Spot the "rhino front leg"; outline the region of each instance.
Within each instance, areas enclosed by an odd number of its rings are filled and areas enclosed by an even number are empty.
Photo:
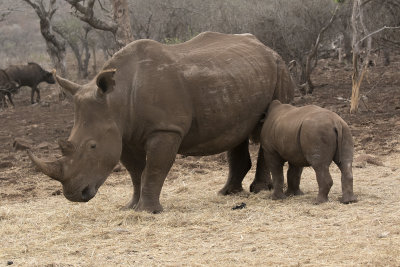
[[[219,192],[220,194],[225,195],[237,193],[243,191],[242,182],[245,176],[251,167],[251,161],[249,152],[248,147],[248,139],[238,146],[231,150],[227,152],[228,158],[229,168],[229,172],[228,179],[225,185]]]
[[[312,166],[316,173],[316,176],[319,189],[318,195],[316,200],[316,204],[318,204],[329,201],[328,200],[328,195],[331,188],[333,184],[333,181],[331,176],[329,172],[329,164],[325,164],[321,166]]]
[[[131,209],[135,208],[138,202],[140,197],[141,183],[141,176],[143,171],[145,167],[146,157],[144,152],[134,152],[128,148],[129,147],[124,146],[122,152],[121,161],[126,168],[130,174],[133,186],[133,194],[132,198],[128,204],[123,209]]]
[[[305,194],[299,188],[301,176],[303,169],[302,167],[298,167],[293,165],[289,163],[289,167],[287,173],[287,181],[288,187],[286,192],[284,193],[288,196],[297,195],[301,195]]]
[[[263,190],[271,190],[273,187],[270,172],[264,158],[264,153],[262,147],[260,146],[258,154],[256,171],[255,178],[250,186],[250,192],[257,193]]]
[[[146,154],[146,163],[141,179],[141,188],[139,200],[135,208],[136,211],[146,211],[152,213],[160,213],[163,209],[160,203],[159,199],[162,187],[166,177],[172,165],[173,164],[181,142],[181,137],[176,133],[169,133],[165,132],[163,133],[157,133],[152,135],[147,141],[145,146]]]

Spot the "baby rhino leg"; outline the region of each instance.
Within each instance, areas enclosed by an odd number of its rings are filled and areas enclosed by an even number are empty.
[[[277,152],[269,152],[265,150],[264,149],[264,153],[265,161],[272,174],[273,187],[273,191],[272,198],[274,200],[282,199],[286,198],[286,196],[283,192],[284,177],[283,173],[283,169],[284,161]]]
[[[326,165],[316,166],[312,166],[315,172],[316,172],[316,176],[319,189],[318,195],[316,200],[316,204],[318,204],[329,201],[328,200],[328,194],[333,184],[333,181],[331,176],[329,172],[329,166],[327,163]]]
[[[300,190],[299,186],[303,167],[298,167],[293,165],[289,163],[289,167],[287,173],[287,181],[288,187],[286,192],[284,193],[288,196],[295,195],[303,195],[304,193]]]
[[[357,199],[353,192],[353,180],[352,167],[352,163],[350,162],[343,162],[340,164],[338,164],[339,169],[340,167],[341,175],[342,193],[342,197],[340,201],[345,204],[357,202]]]

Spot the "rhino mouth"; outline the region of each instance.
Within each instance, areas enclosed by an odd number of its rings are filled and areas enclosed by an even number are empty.
[[[95,187],[86,186],[82,191],[81,194],[82,202],[87,202],[91,199],[96,195],[98,189],[97,186]]]
[[[79,190],[75,193],[70,194],[67,190],[63,190],[64,192],[64,196],[69,200],[73,202],[87,202],[93,198],[97,193],[99,186],[100,185],[90,186],[92,185],[87,185],[81,190]]]

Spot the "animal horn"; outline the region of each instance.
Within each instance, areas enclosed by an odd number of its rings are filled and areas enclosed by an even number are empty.
[[[81,86],[80,85],[63,78],[57,75],[56,76],[56,71],[54,68],[52,72],[53,74],[53,75],[56,79],[58,84],[64,89],[72,95],[74,95],[79,89],[80,91]]]
[[[29,149],[27,152],[29,157],[32,161],[39,169],[42,172],[52,178],[58,181],[62,182],[63,178],[62,169],[61,163],[58,160],[54,161],[45,161],[40,159],[33,155],[33,154]]]

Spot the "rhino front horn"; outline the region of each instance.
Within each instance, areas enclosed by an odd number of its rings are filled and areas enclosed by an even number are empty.
[[[53,70],[53,74],[56,79],[58,84],[66,91],[70,93],[71,95],[75,95],[77,91],[79,91],[81,87],[80,85],[63,78],[57,75],[55,70]]]
[[[27,152],[29,157],[39,170],[50,177],[58,181],[62,182],[63,178],[62,172],[62,168],[61,164],[58,160],[54,161],[45,161],[40,159],[33,155],[31,151],[29,149]]]

